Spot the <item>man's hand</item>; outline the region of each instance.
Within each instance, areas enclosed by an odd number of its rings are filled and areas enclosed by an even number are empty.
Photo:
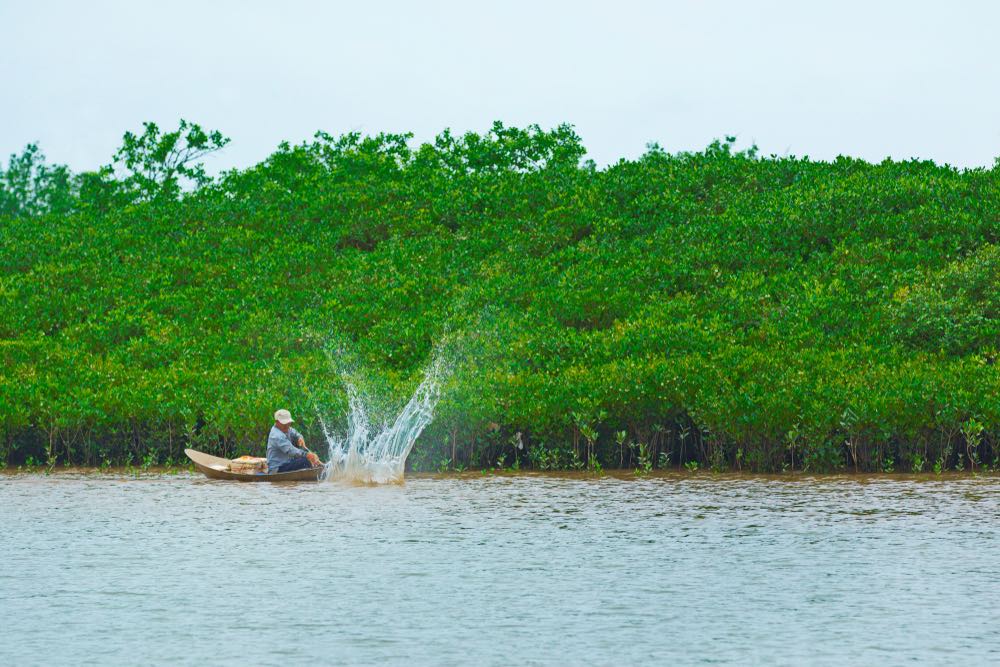
[[[306,456],[310,462],[313,467],[317,467],[321,465],[321,462],[316,454],[312,452],[308,452]]]

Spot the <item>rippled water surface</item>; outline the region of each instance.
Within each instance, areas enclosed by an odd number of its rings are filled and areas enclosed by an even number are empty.
[[[993,477],[932,480],[827,478],[799,479],[672,477],[639,480],[524,477],[410,478],[404,486],[356,487],[333,484],[272,485],[214,481],[187,475],[131,480],[110,475],[0,476],[0,664],[120,663],[575,664],[673,663],[878,664],[987,664],[1000,662],[1000,480]]]

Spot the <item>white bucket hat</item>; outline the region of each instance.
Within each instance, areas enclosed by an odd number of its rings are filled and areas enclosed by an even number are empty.
[[[291,416],[289,411],[286,409],[278,409],[274,414],[274,420],[282,424],[288,424],[294,421]]]

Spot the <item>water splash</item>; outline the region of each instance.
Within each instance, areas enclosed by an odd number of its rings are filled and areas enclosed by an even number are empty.
[[[323,480],[341,480],[366,484],[400,483],[403,479],[406,459],[419,435],[432,420],[434,409],[440,397],[441,380],[444,369],[441,360],[437,359],[431,364],[413,395],[391,425],[384,423],[377,431],[373,431],[367,406],[355,386],[345,378],[349,406],[347,436],[331,433],[321,415],[320,424],[329,445],[328,461],[323,474]]]

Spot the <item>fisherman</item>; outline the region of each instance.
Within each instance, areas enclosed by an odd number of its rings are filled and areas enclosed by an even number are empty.
[[[317,467],[323,464],[316,455],[307,449],[302,435],[289,425],[294,421],[287,409],[279,409],[274,414],[275,423],[269,433],[267,447],[268,473],[286,472]]]

